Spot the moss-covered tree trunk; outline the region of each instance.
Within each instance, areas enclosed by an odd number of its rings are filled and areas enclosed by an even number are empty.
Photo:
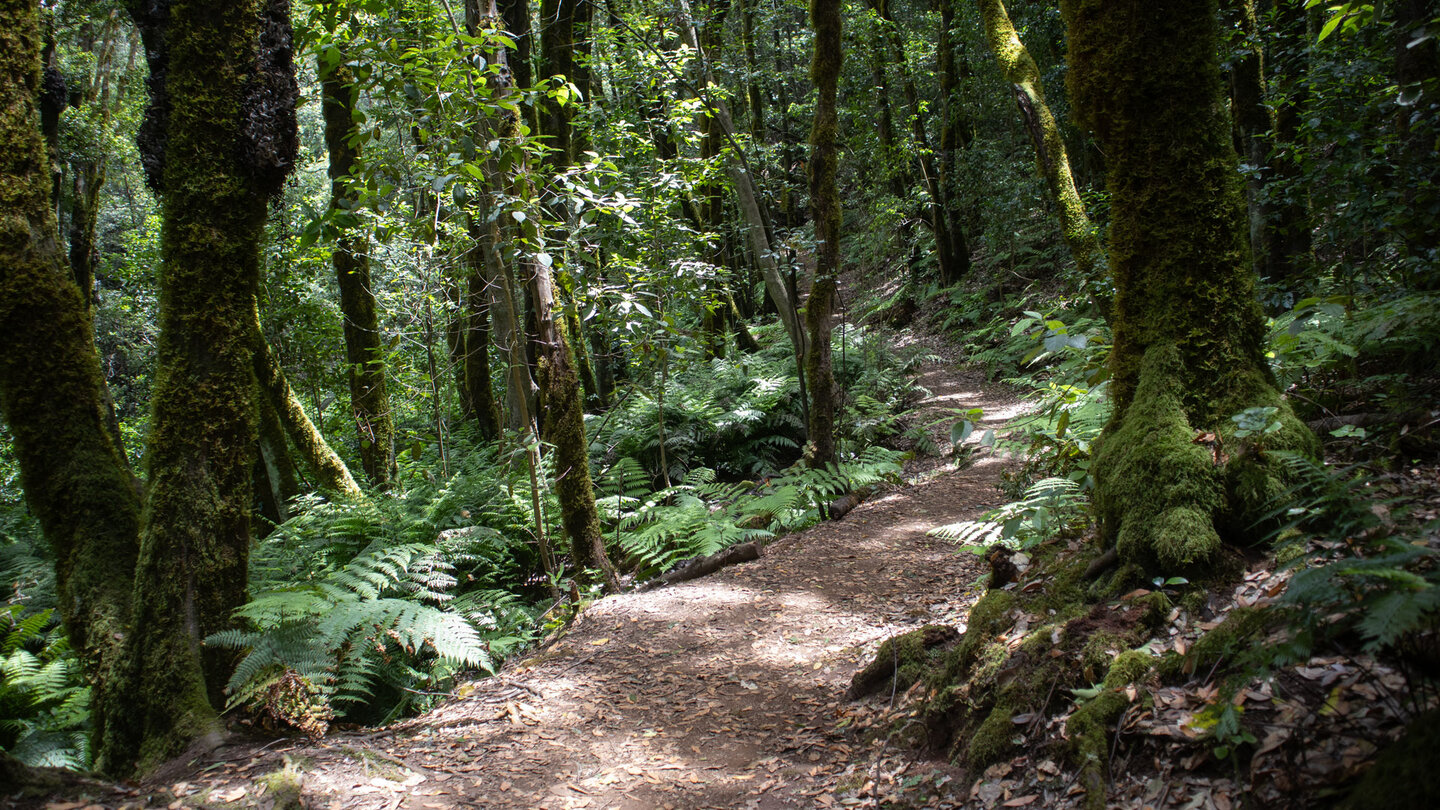
[[[1088,217],[1075,184],[1064,140],[1045,97],[1038,66],[1021,42],[1002,0],[977,0],[988,44],[1003,74],[1010,83],[1035,151],[1036,164],[1056,205],[1062,233],[1082,279],[1089,285],[1104,281],[1104,258],[1099,239]]]
[[[1232,415],[1250,408],[1271,408],[1282,429],[1265,439],[1264,449],[1315,450],[1315,439],[1295,417],[1278,391],[1262,353],[1263,321],[1254,293],[1242,186],[1222,98],[1215,0],[1181,0],[1163,5],[1067,0],[1063,5],[1069,32],[1070,93],[1075,107],[1106,155],[1112,206],[1110,264],[1117,289],[1111,369],[1114,416],[1097,445],[1093,467],[1104,539],[1117,547],[1121,559],[1158,573],[1203,563],[1218,551],[1223,537],[1238,538],[1282,488],[1262,453],[1234,438]],[[1217,434],[1220,444],[1205,444],[1206,433]]]
[[[387,388],[383,345],[376,300],[372,287],[369,259],[364,241],[347,221],[343,223],[331,257],[338,286],[352,410],[359,440],[361,464],[371,482],[381,490],[388,487],[395,470],[394,428]],[[353,143],[356,88],[344,55],[333,50],[319,54],[319,70],[322,88],[326,143],[329,155],[328,173],[331,180],[331,208],[342,220],[355,205],[355,196],[348,187],[349,178],[359,157],[359,147]]]
[[[836,460],[834,429],[835,402],[831,355],[831,326],[836,296],[842,214],[836,183],[838,111],[838,82],[843,61],[841,0],[811,0],[810,15],[814,33],[814,50],[810,74],[817,91],[815,116],[810,135],[810,202],[816,237],[816,275],[805,309],[809,341],[806,370],[811,398],[809,413],[809,438],[813,451],[810,461],[815,467],[830,464]]]
[[[36,106],[41,79],[40,42],[36,4],[29,0],[0,1],[0,346],[0,412],[9,428],[27,502],[55,555],[59,609],[72,645],[80,655],[94,686],[91,702],[100,735],[112,702],[129,700],[113,688],[123,640],[129,631],[132,580],[138,551],[140,504],[127,467],[107,425],[108,413],[102,394],[102,379],[88,310],[64,263],[50,199],[51,179]]]
[[[148,459],[150,483],[134,593],[135,629],[127,641],[126,666],[109,719],[96,759],[111,773],[141,771],[181,752],[193,739],[219,730],[215,706],[228,673],[228,655],[202,650],[204,636],[230,626],[232,611],[245,601],[250,533],[251,476],[255,442],[254,303],[260,268],[259,246],[268,200],[280,189],[297,153],[294,108],[296,97],[288,0],[134,2],[129,9],[143,35],[150,63],[151,105],[141,132],[141,149],[148,175],[162,202],[160,333]]]
[[[539,379],[543,404],[541,434],[544,440],[552,445],[556,495],[560,506],[562,524],[569,542],[578,580],[590,581],[593,572],[599,572],[599,581],[612,591],[618,588],[616,572],[606,553],[589,468],[589,444],[586,437],[580,384],[568,343],[554,312],[554,288],[549,268],[536,261],[532,267],[530,290],[535,306],[540,348]]]
[[[279,360],[269,346],[262,331],[257,307],[252,314],[253,363],[260,396],[265,400],[264,407],[272,412],[319,489],[343,500],[358,500],[364,495],[344,461],[336,454],[305,411],[303,405],[289,384]]]

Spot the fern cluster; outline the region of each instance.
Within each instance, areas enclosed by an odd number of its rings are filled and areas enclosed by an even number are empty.
[[[90,693],[68,641],[56,625],[50,609],[27,613],[16,603],[0,609],[0,747],[27,765],[81,769],[89,766],[88,716]]]
[[[636,385],[605,415],[588,417],[587,428],[600,466],[608,467],[626,458],[634,459],[657,486],[666,481],[683,481],[692,470],[711,469],[720,480],[736,480],[773,475],[795,462],[802,454],[805,430],[796,365],[783,333],[774,326],[755,329],[767,349],[757,353],[701,360],[680,356],[663,394],[663,458],[667,469],[661,470],[662,413],[658,374],[648,383]],[[877,334],[851,326],[834,333],[832,351],[837,389],[841,392],[836,424],[837,435],[847,447],[866,447],[900,432],[899,416],[922,392],[910,376],[919,355],[901,357],[886,349]]]
[[[1404,663],[1417,651],[1432,667],[1440,662],[1440,529],[1434,521],[1419,529],[1419,535],[1405,536],[1371,495],[1376,481],[1356,468],[1333,470],[1301,455],[1272,451],[1266,455],[1282,464],[1296,483],[1289,494],[1293,503],[1282,513],[1285,520],[1277,534],[1298,568],[1280,602],[1293,623],[1290,643],[1275,653],[1287,659],[1302,660],[1320,646],[1350,638],[1359,639],[1363,649],[1395,655]]]
[[[276,528],[252,554],[252,587],[257,595],[236,613],[242,627],[210,636],[206,643],[244,651],[228,686],[230,707],[249,704],[278,722],[318,733],[333,716],[366,721],[383,720],[424,706],[429,693],[442,691],[462,669],[490,670],[534,637],[537,612],[527,595],[539,564],[527,539],[530,527],[528,479],[519,466],[487,449],[452,456],[455,473],[443,482],[407,474],[411,489],[356,502],[330,503],[314,497],[300,502],[295,516]]]
[[[1052,477],[1035,482],[1028,487],[1020,500],[1005,504],[987,512],[976,521],[964,521],[931,529],[927,534],[963,544],[964,549],[980,553],[996,543],[1018,549],[1030,548],[1056,536],[1076,536],[1089,528],[1091,520],[1089,497],[1078,482],[1065,478]]]
[[[639,465],[632,459],[623,459],[599,476],[602,511],[609,520],[608,536],[613,537],[640,577],[657,574],[688,558],[712,554],[732,545],[799,529],[822,518],[825,505],[840,495],[899,476],[901,453],[873,446],[852,461],[817,469],[797,465],[758,482],[718,483],[715,471],[703,468],[691,472],[683,483],[651,493],[635,480]]]

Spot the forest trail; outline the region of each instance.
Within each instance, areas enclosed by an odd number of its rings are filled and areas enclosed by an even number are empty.
[[[771,808],[839,806],[838,790],[858,788],[868,780],[894,782],[906,766],[944,781],[944,763],[911,765],[908,752],[889,751],[900,765],[881,766],[883,747],[847,730],[854,708],[843,699],[848,684],[883,639],[930,622],[962,625],[983,570],[979,560],[925,534],[928,529],[976,515],[1001,501],[995,486],[1005,461],[986,456],[960,471],[932,459],[918,463],[908,484],[881,491],[842,518],[775,541],[758,561],[731,567],[701,579],[649,592],[620,594],[596,602],[554,643],[506,666],[498,676],[462,686],[459,698],[428,714],[377,732],[226,747],[151,786],[214,807],[274,806],[258,780],[290,763],[302,774],[306,807],[376,810],[470,807],[507,808]],[[924,424],[951,408],[981,407],[995,425],[1019,411],[1015,396],[978,375],[936,362],[923,370],[920,381],[932,394],[910,416]]]

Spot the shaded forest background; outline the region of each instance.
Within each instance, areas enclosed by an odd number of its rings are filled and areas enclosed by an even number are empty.
[[[1420,0],[1372,4],[1233,0],[1178,9],[1216,85],[1148,99],[1151,111],[1213,110],[1245,249],[1216,294],[1176,280],[1146,309],[1118,274],[1135,195],[1115,185],[1137,141],[1103,101],[1108,74],[1073,55],[1089,4],[1028,2],[649,2],[277,1],[239,4],[213,29],[204,3],[7,2],[7,50],[34,54],[39,72],[7,64],[7,94],[6,143],[29,127],[44,160],[8,163],[6,214],[51,223],[71,316],[85,327],[101,380],[75,401],[96,422],[89,440],[28,425],[69,418],[40,408],[58,350],[25,289],[16,239],[4,243],[5,422],[0,424],[0,568],[8,596],[0,620],[0,747],[23,763],[133,773],[177,753],[228,709],[263,727],[321,733],[332,723],[379,723],[426,708],[464,673],[497,668],[606,590],[825,518],[835,500],[896,477],[906,452],[967,454],[981,414],[954,412],[950,448],[901,426],[924,350],[895,350],[890,333],[921,319],[965,347],[966,359],[1032,394],[1032,417],[996,443],[1026,459],[990,520],[948,529],[960,546],[1031,552],[1051,542],[1095,535],[1106,590],[1142,583],[1202,595],[1235,574],[1224,555],[1277,542],[1303,573],[1276,617],[1288,643],[1230,663],[1250,673],[1335,645],[1402,660],[1423,699],[1437,672],[1435,514],[1406,503],[1377,504],[1368,490],[1435,466],[1435,352],[1440,341],[1439,10]],[[1196,323],[1254,310],[1254,372],[1287,397],[1232,405],[1197,382],[1188,392],[1195,453],[1277,472],[1253,515],[1202,520],[1216,547],[1127,546],[1121,520],[1146,510],[1115,484],[1127,462],[1090,461],[1102,432],[1119,433],[1139,375],[1134,346],[1193,298],[1219,302]],[[94,441],[87,484],[46,488],[24,454],[31,435],[50,461]],[[159,583],[176,567],[208,594],[184,622]],[[1243,732],[1220,705],[1216,745],[1243,745]],[[95,525],[113,531],[120,554],[96,559]],[[1151,241],[1222,241],[1179,218],[1184,237]],[[1152,59],[1183,58],[1158,32]],[[173,680],[143,681],[194,652]],[[142,615],[154,643],[126,640]],[[1212,351],[1199,331],[1179,354]]]

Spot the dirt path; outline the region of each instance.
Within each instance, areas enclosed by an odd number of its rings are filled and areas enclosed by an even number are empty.
[[[666,808],[813,807],[837,802],[838,791],[877,777],[867,769],[869,744],[846,732],[844,690],[882,639],[931,621],[961,623],[982,572],[976,560],[926,536],[927,529],[980,513],[1000,498],[993,485],[1004,462],[987,458],[962,471],[927,470],[917,483],[883,492],[839,520],[778,540],[757,560],[703,579],[650,592],[616,595],[592,605],[559,642],[506,668],[500,676],[465,687],[465,698],[378,734],[330,737],[316,744],[290,741],[259,751],[217,751],[226,764],[189,783],[241,804],[256,800],[254,778],[279,768],[287,756],[304,775],[304,796],[311,807],[360,808]],[[914,417],[924,420],[947,408],[980,406],[998,420],[1014,409],[1013,396],[937,363],[920,380],[933,393]]]
[[[962,624],[982,572],[978,560],[924,534],[935,526],[973,516],[1000,500],[994,485],[1005,462],[986,457],[964,470],[947,472],[943,462],[917,465],[915,482],[878,493],[842,519],[784,538],[767,547],[762,558],[696,581],[654,591],[611,596],[592,605],[558,642],[506,667],[499,676],[462,687],[464,697],[424,716],[376,733],[228,746],[152,787],[213,807],[275,806],[274,790],[261,787],[260,778],[289,764],[302,775],[304,804],[313,808],[771,808],[840,806],[845,792],[873,781],[897,784],[907,766],[942,784],[933,802],[946,804],[944,766],[904,762],[882,766],[880,745],[846,730],[854,709],[842,700],[850,679],[884,638],[930,622]],[[979,406],[997,420],[1014,411],[1013,395],[937,363],[920,380],[933,393],[913,417],[925,421],[950,408]]]

